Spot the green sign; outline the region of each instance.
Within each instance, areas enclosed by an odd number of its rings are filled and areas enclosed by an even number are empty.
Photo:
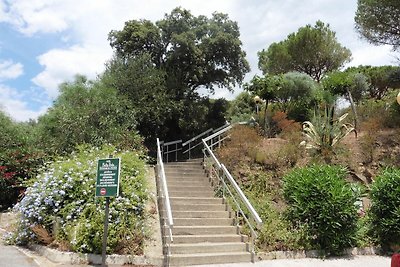
[[[96,187],[96,197],[113,197],[119,195],[119,188],[120,166],[120,158],[110,158],[108,159],[99,159],[98,162],[97,172]]]

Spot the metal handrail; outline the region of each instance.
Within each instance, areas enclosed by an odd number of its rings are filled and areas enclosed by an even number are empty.
[[[173,241],[172,230],[174,224],[173,221],[172,212],[170,202],[168,189],[167,185],[166,178],[163,161],[160,142],[157,137],[157,173],[159,180],[161,184],[160,189],[160,196],[162,200],[163,209],[166,211],[166,219],[164,219],[164,225],[167,230],[168,240],[164,241],[167,248],[167,258],[169,261],[170,253],[171,255],[170,249],[170,245]]]
[[[169,154],[175,152],[175,161],[179,160],[178,159],[178,151],[182,150],[182,147],[178,148],[179,144],[183,143],[182,142],[182,140],[176,140],[174,141],[168,142],[166,143],[162,142],[160,143],[162,146],[164,148],[165,146],[165,149],[163,149],[162,150],[161,152],[162,156],[166,156],[166,162],[169,162]],[[172,150],[169,149],[170,146],[172,146],[175,145],[175,148]]]
[[[223,195],[226,190],[228,192],[231,198],[236,205],[237,210],[237,215],[241,215],[249,227],[251,234],[251,245],[250,250],[252,254],[252,258],[254,262],[255,256],[255,239],[257,238],[257,234],[253,226],[245,212],[242,209],[238,201],[241,201],[249,212],[252,220],[256,223],[256,227],[260,227],[262,224],[262,220],[234,179],[225,166],[221,164],[213,152],[211,147],[206,143],[216,137],[222,134],[229,130],[233,126],[229,126],[208,137],[203,139],[204,151],[203,149],[204,157],[204,164],[211,159],[211,168],[210,172],[216,175],[219,181],[222,185]],[[230,189],[228,185],[225,180],[227,180],[233,189],[236,194],[239,195],[239,198],[235,197],[235,195]],[[218,138],[218,144],[222,141]],[[213,146],[217,143],[211,143],[211,146]]]
[[[184,151],[183,150],[183,154],[189,153],[188,154],[188,158],[191,159],[191,152],[192,150],[200,145],[201,145],[202,142],[201,141],[196,144],[193,146],[191,146],[191,143],[208,134],[213,131],[213,128],[211,128],[194,137],[182,144],[182,147],[184,147],[188,145],[188,149]]]

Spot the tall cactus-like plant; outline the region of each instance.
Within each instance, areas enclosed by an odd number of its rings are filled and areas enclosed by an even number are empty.
[[[322,154],[327,162],[329,161],[334,151],[334,147],[345,137],[352,132],[356,132],[355,128],[349,123],[344,123],[344,121],[348,115],[348,112],[336,119],[334,117],[334,111],[333,107],[329,107],[331,108],[326,108],[324,114],[315,114],[312,122],[306,120],[303,124],[303,130],[306,140],[302,142],[306,149],[313,150],[318,154]]]

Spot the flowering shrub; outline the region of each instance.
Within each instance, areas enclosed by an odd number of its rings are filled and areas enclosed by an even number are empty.
[[[105,146],[101,149],[84,147],[82,146],[68,158],[62,158],[46,165],[38,176],[32,186],[26,190],[26,195],[16,208],[22,215],[18,229],[9,240],[21,245],[30,242],[51,243],[62,248],[78,252],[89,253],[101,253],[105,204],[105,198],[95,198],[95,190],[97,159],[106,158],[111,154],[121,158],[120,197],[111,198],[110,205],[108,244],[107,253],[133,253],[138,254],[142,253],[143,241],[146,235],[145,222],[146,218],[145,203],[148,197],[145,178],[145,164],[139,153],[126,151],[116,151],[114,146]]]

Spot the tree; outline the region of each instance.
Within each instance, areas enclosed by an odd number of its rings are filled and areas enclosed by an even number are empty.
[[[350,102],[352,110],[354,117],[354,129],[359,130],[358,124],[359,121],[357,112],[356,103],[360,101],[363,95],[368,91],[369,85],[367,81],[367,77],[360,73],[352,71],[341,72],[337,71],[329,74],[323,81],[323,85],[325,90],[329,90],[332,94],[337,95],[343,96]]]
[[[398,50],[400,46],[400,2],[397,0],[358,0],[358,5],[355,17],[356,29],[360,34],[363,37],[373,44],[378,45],[386,44],[388,45],[392,45],[394,50]]]
[[[382,99],[390,89],[400,88],[400,78],[399,80],[400,67],[394,66],[359,66],[357,67],[353,67],[346,70],[352,72],[356,73],[357,72],[365,75],[370,86],[368,88],[367,93],[368,97],[378,100]]]
[[[267,113],[269,102],[275,101],[277,96],[276,95],[279,89],[282,82],[282,76],[274,75],[268,75],[261,77],[256,75],[250,82],[245,84],[244,89],[249,92],[253,93],[253,94],[258,96],[265,101],[264,112],[264,118],[263,127],[265,135],[271,135],[270,128],[270,122],[269,124]]]
[[[280,110],[286,113],[290,119],[293,119],[297,121],[304,121],[308,119],[309,111],[311,105],[312,107],[315,103],[319,87],[317,83],[308,75],[303,73],[295,72],[288,72],[282,76],[281,84],[276,92],[276,101]]]
[[[176,114],[179,114],[183,106],[179,101],[175,101],[173,92],[169,91],[166,86],[165,75],[165,71],[158,69],[151,61],[151,55],[147,53],[143,53],[134,57],[124,59],[120,57],[115,57],[106,64],[106,70],[100,78],[101,81],[106,87],[113,88],[121,95],[129,101],[136,114],[141,114],[136,117],[137,123],[136,128],[145,139],[145,143],[148,147],[154,144],[154,140],[158,137],[163,139],[167,135],[169,126],[168,121],[172,121]]]
[[[206,87],[213,93],[214,86],[231,88],[237,84],[241,83],[245,75],[250,69],[241,46],[239,27],[236,22],[230,20],[226,14],[214,13],[210,19],[204,16],[195,17],[187,9],[175,8],[170,14],[166,14],[164,18],[154,24],[146,20],[132,20],[126,22],[123,30],[119,31],[114,30],[110,32],[108,38],[117,55],[124,58],[135,57],[145,52],[151,55],[152,63],[158,68],[164,70],[167,74],[166,79],[168,88],[175,91],[178,97],[183,98],[187,93],[191,93],[201,86]]]
[[[287,39],[278,43],[273,43],[267,50],[263,50],[258,53],[259,59],[259,66],[264,74],[279,74],[291,71],[296,71],[308,74],[315,80],[319,82],[325,74],[340,68],[351,59],[351,54],[350,50],[342,46],[337,40],[335,32],[330,29],[329,24],[325,25],[322,21],[317,21],[314,27],[307,25],[301,28],[295,33],[288,35]]]
[[[84,76],[77,76],[73,82],[65,83],[60,86],[61,93],[47,113],[38,119],[38,131],[40,135],[39,143],[43,145],[45,149],[52,154],[56,153],[60,154],[73,151],[77,145],[84,143],[99,146],[106,143],[110,143],[122,147],[141,148],[141,140],[136,131],[136,115],[129,101],[122,96],[119,96],[114,88],[107,87],[103,84],[97,81],[88,81]]]

